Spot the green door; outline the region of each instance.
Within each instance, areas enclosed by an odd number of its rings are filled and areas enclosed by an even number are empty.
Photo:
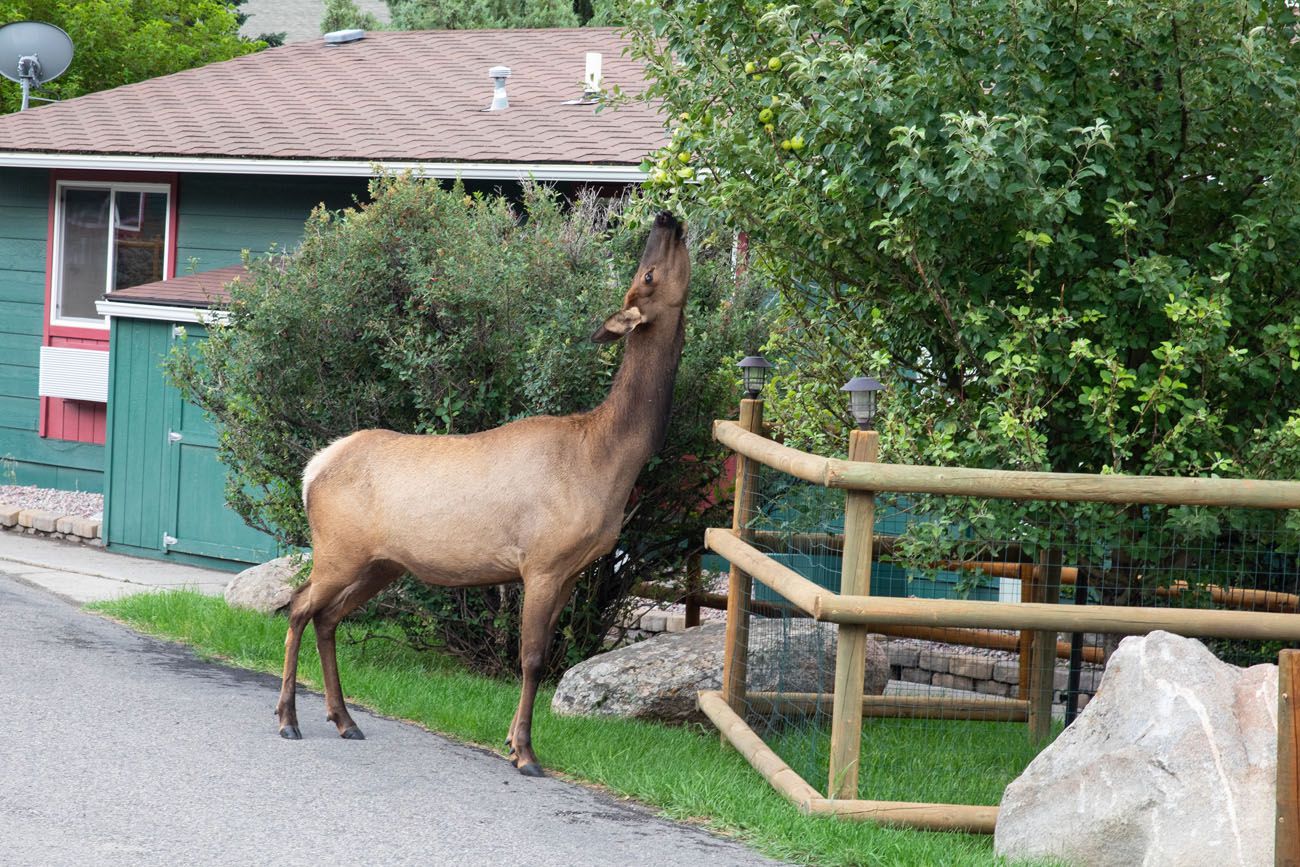
[[[217,457],[217,436],[213,426],[202,410],[182,399],[178,390],[168,384],[166,400],[167,437],[162,521],[164,550],[251,563],[259,563],[276,556],[274,539],[247,526],[235,512],[226,506],[224,498],[226,470]]]

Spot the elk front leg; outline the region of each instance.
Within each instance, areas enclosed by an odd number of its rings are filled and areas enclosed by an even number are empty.
[[[522,681],[520,701],[507,740],[515,767],[524,775],[538,777],[545,775],[532,748],[531,737],[532,714],[540,679],[559,615],[572,588],[573,579],[550,582],[535,579],[531,582],[526,580],[521,625],[520,654]]]

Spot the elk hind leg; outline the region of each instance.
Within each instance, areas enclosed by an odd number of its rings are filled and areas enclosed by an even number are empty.
[[[338,624],[346,615],[373,597],[381,590],[403,573],[402,566],[385,562],[369,565],[354,582],[314,615],[317,646],[321,663],[328,720],[335,724],[342,738],[364,740],[364,734],[350,716],[342,693],[337,664],[335,635]]]
[[[296,712],[296,678],[300,645],[305,626],[312,616],[310,582],[296,589],[292,595],[289,610],[289,624],[286,634],[282,685],[276,710],[280,735],[287,739],[301,739]]]

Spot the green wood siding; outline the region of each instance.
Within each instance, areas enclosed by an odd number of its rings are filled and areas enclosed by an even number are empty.
[[[110,339],[110,383],[107,424],[108,459],[106,485],[105,537],[109,545],[120,544],[161,550],[162,529],[160,503],[165,441],[164,416],[165,385],[159,365],[169,348],[170,329],[167,323],[113,318]]]
[[[38,360],[43,328],[50,175],[46,170],[0,168],[0,484],[15,483],[96,491],[105,490],[105,447],[38,437]],[[194,174],[178,180],[177,273],[186,273],[193,264],[200,271],[238,263],[245,248],[256,255],[274,247],[293,248],[301,237],[303,223],[317,203],[339,209],[366,195],[366,180]],[[126,503],[119,529],[148,549],[161,537],[161,529],[130,513],[142,506]],[[127,407],[144,400],[141,412],[163,412],[150,402],[164,399],[148,389],[162,385],[133,381],[121,384]],[[162,467],[147,462],[159,444],[140,444],[126,450],[123,459],[136,471],[159,473]],[[132,361],[114,360],[112,377],[122,364],[134,370],[147,353],[161,351],[148,341],[125,352]],[[118,415],[119,424],[129,425],[135,410]],[[110,401],[110,432],[113,424],[113,408]],[[119,384],[110,383],[110,396]],[[198,472],[199,461],[188,468]]]
[[[171,323],[114,318],[112,325],[111,343],[106,514],[106,538],[109,548],[188,562],[257,563],[276,555],[276,541],[246,526],[224,503],[225,468],[216,458],[216,430],[200,410],[182,400],[179,392],[165,380],[160,366],[173,344]],[[202,338],[203,329],[187,325],[191,338]],[[182,435],[178,442],[168,441],[172,430]],[[177,540],[164,546],[164,533]]]
[[[0,168],[0,484],[15,483],[96,491],[104,490],[105,450],[102,446],[41,438],[37,435],[39,410],[37,391],[39,349],[43,330],[50,174],[45,170]],[[273,247],[286,249],[296,245],[310,211],[320,202],[333,209],[350,206],[354,195],[365,197],[366,179],[282,178],[184,174],[178,181],[177,273],[186,273],[195,258],[198,271],[238,263],[245,248],[256,255]],[[154,545],[153,529],[133,518],[131,533],[150,532],[149,545]],[[143,395],[141,382],[124,385],[129,401]],[[139,465],[148,450],[143,444],[132,451],[130,459]],[[137,362],[144,348],[130,350]]]
[[[177,274],[188,273],[192,260],[197,260],[197,272],[240,263],[242,251],[246,249],[255,255],[267,252],[273,246],[280,250],[295,247],[302,235],[303,226],[312,209],[322,202],[332,210],[353,204],[353,195],[365,198],[367,187],[366,179],[336,179],[218,175],[186,175],[180,179],[179,192]]]
[[[0,484],[15,483],[94,491],[102,490],[103,446],[43,439],[38,436],[39,401],[37,395],[39,349],[43,328],[50,173],[44,170],[0,168]]]

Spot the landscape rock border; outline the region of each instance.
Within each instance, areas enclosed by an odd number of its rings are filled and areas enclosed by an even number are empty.
[[[103,548],[102,520],[98,518],[88,518],[76,515],[63,515],[39,509],[25,509],[0,502],[0,529],[79,543]]]

